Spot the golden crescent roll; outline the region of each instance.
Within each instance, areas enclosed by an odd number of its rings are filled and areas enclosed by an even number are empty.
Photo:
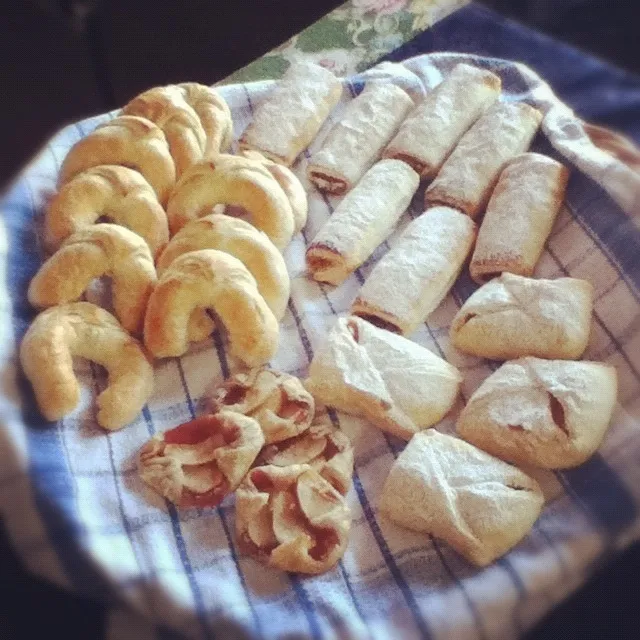
[[[106,275],[112,277],[112,294],[115,313],[124,328],[134,334],[142,332],[145,311],[148,299],[156,283],[156,273],[150,249],[140,236],[121,226],[104,223],[82,229],[68,238],[59,250],[43,264],[30,283],[28,293],[29,302],[36,307],[41,308],[77,301],[94,279]]]
[[[294,229],[294,224],[291,206],[283,190],[267,168],[255,161],[236,156],[220,155],[215,160],[198,163],[185,172],[177,184],[168,203],[167,212],[171,234],[175,234],[190,221],[210,214],[214,205],[219,204],[240,206],[251,214],[253,224],[266,233],[279,250],[284,249],[291,239]]]
[[[45,215],[45,243],[54,251],[66,237],[83,228],[92,225],[102,218],[130,229],[145,239],[155,257],[169,240],[168,225],[166,215],[152,187],[140,173],[128,168],[115,165],[99,165],[82,172],[63,186],[50,202]]]
[[[59,184],[62,185],[78,174],[94,166],[106,164],[121,165],[138,170],[152,186],[161,204],[165,204],[174,185],[176,176],[175,165],[164,133],[157,125],[145,118],[128,115],[123,115],[99,126],[90,134],[76,143],[71,149],[65,158],[60,171]]]
[[[118,429],[131,422],[140,412],[153,390],[153,368],[140,343],[129,335],[110,313],[88,302],[76,302],[51,308],[38,315],[25,335],[20,348],[20,359],[24,371],[33,386],[37,402],[44,417],[49,420],[57,420],[72,412],[79,402],[80,388],[73,370],[73,357],[86,358],[104,367],[108,373],[108,386],[97,398],[97,422],[103,427],[110,430]]]
[[[195,310],[210,308],[214,310],[228,333],[231,353],[250,366],[258,366],[264,364],[274,356],[278,347],[279,329],[278,322],[259,292],[255,279],[244,265],[236,258],[221,251],[207,249],[186,253],[179,257],[165,270],[151,296],[146,310],[144,333],[145,343],[152,354],[157,357],[179,356],[187,352],[189,340],[188,332],[189,320]]]
[[[204,158],[210,158],[222,151],[226,151],[231,144],[233,135],[233,128],[231,112],[226,102],[214,88],[194,82],[180,83],[174,86],[183,95],[186,102],[192,107],[199,117],[206,135]]]
[[[161,255],[157,266],[159,276],[179,256],[187,252],[202,249],[215,249],[229,254],[239,259],[247,268],[256,280],[259,291],[278,320],[282,318],[286,309],[290,292],[290,280],[284,259],[265,234],[243,220],[220,214],[213,214],[190,222],[174,236]]]
[[[197,114],[191,106],[185,101],[183,93],[177,90],[172,86],[152,88],[142,93],[129,102],[122,110],[123,114],[143,117],[153,122],[162,129],[166,137],[176,168],[176,174],[180,177],[184,170],[202,158],[206,144],[206,134]]]
[[[246,158],[251,159],[264,164],[283,189],[290,203],[294,219],[294,233],[298,233],[306,224],[308,212],[308,201],[306,192],[301,182],[291,169],[268,158],[257,151],[247,149],[239,151],[239,155]]]

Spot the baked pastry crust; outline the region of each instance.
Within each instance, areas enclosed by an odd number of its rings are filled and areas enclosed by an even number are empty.
[[[108,164],[125,166],[139,171],[153,188],[161,204],[165,206],[176,179],[175,164],[170,152],[166,138],[162,130],[151,121],[137,116],[123,115],[99,125],[93,132],[75,144],[64,159],[60,172],[58,184],[61,186],[80,173],[94,166]]]
[[[364,417],[381,429],[408,441],[415,432],[435,424],[447,414],[455,402],[462,379],[457,369],[427,349],[402,337],[376,327],[359,318],[339,318],[324,344],[317,350],[311,363],[305,386],[318,401],[350,414]]]
[[[452,344],[462,351],[476,356],[499,360],[505,360],[528,356],[553,359],[577,359],[583,354],[589,341],[593,298],[593,286],[587,281],[573,278],[545,279],[530,279],[508,273],[504,273],[480,288],[466,301],[453,319],[450,334]]]
[[[414,105],[413,101],[405,91],[394,84],[370,82],[359,95],[347,105],[339,120],[332,128],[318,151],[314,153],[309,162],[307,173],[310,181],[319,189],[335,195],[342,195],[351,189],[379,158],[385,146],[397,130],[409,111]]]
[[[469,269],[472,278],[480,284],[503,271],[524,276],[532,275],[563,202],[569,174],[568,169],[560,163],[546,156],[535,153],[526,153],[516,157],[508,163],[499,178],[488,205],[479,233]]]
[[[456,428],[460,436],[492,454],[516,464],[528,464],[549,469],[571,468],[581,464],[594,454],[603,440],[615,407],[617,394],[617,376],[615,368],[601,363],[584,361],[546,360],[528,357],[506,363],[485,380],[473,395],[459,417]]]
[[[152,187],[140,173],[131,169],[114,165],[99,165],[85,170],[60,188],[47,207],[45,218],[45,243],[49,250],[55,251],[65,238],[85,227],[93,225],[100,219],[129,228],[144,239],[155,257],[169,240],[168,225],[166,215]]]
[[[527,534],[540,514],[544,501],[542,492],[537,482],[520,470],[459,439],[432,430],[416,434],[396,460],[384,485],[379,505],[382,512],[397,524],[415,531],[427,533],[442,539],[471,562],[479,566],[486,566],[507,552]]]
[[[200,250],[187,253],[175,259],[163,273],[149,299],[145,318],[144,333],[145,345],[154,356],[160,358],[183,355],[189,347],[189,320],[195,310],[212,308],[226,329],[229,339],[231,353],[250,366],[260,366],[274,356],[278,347],[279,328],[277,320],[258,291],[256,281],[245,266],[235,256],[216,250]]]
[[[307,249],[306,258],[308,269],[315,280],[338,285],[371,256],[377,247],[386,239],[410,204],[411,199],[419,185],[419,177],[408,165],[397,160],[382,160],[374,165],[364,176],[355,188],[347,194],[317,234]]]
[[[54,307],[39,314],[26,333],[20,347],[20,359],[25,374],[33,386],[37,402],[44,417],[49,420],[58,420],[72,412],[80,400],[80,387],[73,370],[73,357],[85,358],[104,367],[108,373],[108,386],[96,399],[98,424],[108,430],[116,430],[131,422],[140,412],[153,390],[153,368],[142,346],[122,328],[116,318],[106,311],[88,302],[75,302]]]
[[[411,112],[385,150],[384,157],[394,158],[405,161],[424,178],[431,179],[436,175],[463,135],[469,128],[499,97],[502,83],[500,77],[489,71],[462,63],[456,66]]]
[[[29,285],[28,296],[30,303],[38,309],[79,300],[94,279],[109,275],[112,281],[112,295],[115,314],[125,330],[137,335],[142,333],[145,312],[148,300],[157,280],[153,259],[147,243],[139,236],[125,227],[106,223],[101,223],[81,229],[65,240],[61,248],[42,265]]]
[[[475,225],[469,217],[450,207],[435,207],[426,211],[408,225],[394,245],[375,266],[352,304],[350,312],[378,326],[408,336],[435,310],[453,286],[473,245],[475,237]]]
[[[141,479],[158,493],[179,507],[215,507],[230,493],[234,491],[250,469],[264,442],[263,434],[257,422],[249,417],[228,411],[223,411],[213,415],[205,415],[155,436],[143,446],[138,455],[138,468]]]
[[[257,107],[251,122],[240,138],[239,143],[240,148],[257,150],[267,157],[286,166],[291,166],[299,154],[308,147],[333,109],[341,98],[343,90],[341,81],[328,70],[312,62],[294,62],[274,88]]]
[[[509,160],[528,149],[538,129],[543,117],[541,112],[528,104],[521,102],[511,103],[499,102],[491,106],[464,135],[443,165],[435,178],[425,192],[425,206],[444,205],[458,209],[474,218],[484,210],[503,168]]]

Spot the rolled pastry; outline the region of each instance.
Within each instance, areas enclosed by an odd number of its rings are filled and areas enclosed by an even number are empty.
[[[480,357],[505,360],[534,355],[542,358],[573,359],[579,358],[587,347],[593,303],[593,287],[588,281],[573,278],[543,279],[536,280],[504,273],[476,291],[464,304],[454,318],[450,333],[452,344],[462,351]]]
[[[340,80],[325,68],[310,62],[294,62],[272,91],[257,108],[252,122],[242,135],[239,141],[240,148],[257,150],[274,161],[290,166],[301,152],[308,147],[341,97],[343,89]]]
[[[547,360],[528,357],[506,363],[486,379],[471,397],[459,418],[456,428],[461,437],[490,453],[515,464],[527,464],[549,469],[570,468],[581,464],[595,453],[603,439],[611,419],[617,396],[617,375],[614,367],[602,363],[583,361]]]
[[[394,246],[376,265],[358,294],[351,308],[352,313],[365,319],[380,327],[405,335],[412,333],[440,303],[452,287],[472,246],[475,235],[475,225],[469,217],[450,207],[434,207],[416,218],[404,231]]]
[[[353,187],[380,156],[382,151],[394,134],[414,104],[406,92],[394,84],[386,83],[369,83],[364,89],[361,94],[347,105],[340,121],[335,124],[324,141],[320,150],[314,154],[310,161],[307,171],[310,181],[319,189],[335,195],[342,195]]]
[[[419,184],[419,176],[406,164],[397,160],[382,160],[374,165],[364,176],[355,188],[347,194],[311,243],[306,254],[307,265],[314,279],[336,285],[345,280],[351,272],[361,265],[389,235],[408,206]]]
[[[528,534],[541,511],[544,501],[543,493],[536,481],[518,469],[459,439],[432,430],[416,434],[396,460],[385,482],[379,505],[382,512],[399,525],[415,531],[427,533],[442,539],[471,562],[479,566],[486,566],[506,553]]]
[[[569,174],[568,169],[559,162],[538,153],[524,153],[510,161],[501,174],[489,202],[478,236],[470,268],[471,277],[477,282],[481,283],[504,271],[525,276],[531,276],[563,202]]]
[[[425,206],[444,205],[454,207],[473,217],[477,216],[485,207],[501,172],[507,162],[517,155],[527,150],[536,133],[542,119],[542,113],[526,103],[496,103],[475,123],[463,137],[443,165],[438,174],[425,193]]]
[[[380,428],[406,440],[418,431],[434,425],[449,412],[457,396],[462,378],[457,369],[427,349],[402,337],[376,327],[358,318],[340,318],[322,347],[317,350],[311,364],[305,385],[318,401],[347,413],[364,417]]]
[[[395,158],[405,161],[424,178],[430,179],[435,176],[462,136],[477,119],[499,98],[501,87],[501,79],[492,72],[462,63],[455,66],[449,75],[414,108],[384,152],[384,157]]]

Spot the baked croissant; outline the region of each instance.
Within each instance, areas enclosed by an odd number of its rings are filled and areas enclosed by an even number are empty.
[[[314,574],[321,573],[328,570],[338,562],[346,549],[351,522],[351,515],[344,497],[315,470],[307,464],[279,467],[271,465],[254,468],[247,476],[236,492],[236,531],[239,548],[244,552],[271,566],[287,571]]]
[[[142,332],[146,306],[157,279],[152,255],[146,242],[139,236],[125,227],[103,223],[81,229],[67,239],[59,250],[42,265],[29,285],[28,296],[30,302],[34,307],[42,308],[78,300],[93,280],[105,275],[112,277],[112,292],[115,314],[125,329],[131,333],[138,334]]]
[[[263,434],[257,422],[252,418],[228,411],[223,411],[214,415],[205,415],[155,436],[143,446],[138,457],[138,468],[142,480],[161,495],[180,507],[215,507],[238,486],[249,470],[264,442]]]
[[[213,160],[196,164],[186,171],[178,182],[168,203],[167,212],[171,233],[175,234],[190,221],[208,215],[215,204],[228,204],[241,207],[250,213],[253,225],[265,232],[278,249],[283,250],[291,239],[294,229],[293,215],[290,203],[281,187],[266,167],[255,161],[235,156],[222,155]]]
[[[166,215],[152,187],[140,173],[128,168],[115,165],[99,165],[82,172],[61,187],[48,206],[45,216],[45,243],[49,249],[55,250],[66,237],[85,227],[90,226],[101,220],[121,225],[130,229],[146,240],[153,255],[157,255],[168,241],[169,235]]]
[[[176,177],[175,165],[165,136],[161,129],[151,121],[137,116],[123,115],[100,125],[90,134],[76,143],[64,159],[59,176],[59,185],[62,185],[78,174],[94,166],[107,164],[122,165],[139,171],[152,186],[161,204],[165,205],[170,193],[174,186]]]
[[[58,420],[73,411],[80,399],[80,387],[73,370],[73,357],[86,358],[104,367],[108,373],[108,386],[97,398],[97,420],[99,425],[110,430],[118,429],[131,422],[140,412],[153,390],[153,368],[141,345],[127,333],[110,313],[88,302],[76,302],[51,308],[38,315],[26,333],[20,348],[20,359],[24,371],[33,386],[38,406],[47,420]]]
[[[195,310],[213,308],[228,332],[231,352],[249,366],[260,366],[274,356],[278,348],[279,326],[275,317],[258,291],[256,281],[247,269],[237,258],[218,250],[201,250],[187,253],[177,258],[164,272],[150,297],[145,317],[144,334],[145,343],[150,352],[157,358],[183,355],[188,349],[188,321]]]

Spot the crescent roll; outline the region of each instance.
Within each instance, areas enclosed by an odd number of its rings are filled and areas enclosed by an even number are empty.
[[[617,398],[617,375],[614,367],[596,362],[556,360],[549,360],[527,357],[505,363],[485,380],[472,396],[460,415],[455,429],[461,437],[490,453],[515,464],[526,464],[549,469],[569,468],[580,465],[593,455],[601,444],[610,422]]]
[[[125,329],[134,334],[141,334],[147,303],[157,279],[152,255],[146,242],[134,232],[118,225],[101,223],[80,230],[68,238],[59,250],[43,264],[30,283],[28,293],[29,302],[34,306],[40,308],[71,302],[79,299],[93,280],[106,275],[112,278],[112,295],[115,314]]]
[[[553,359],[577,359],[583,354],[588,344],[593,304],[593,286],[587,281],[573,278],[545,279],[531,279],[504,273],[480,288],[466,301],[453,319],[450,334],[452,344],[461,351],[480,357],[501,360],[530,356]]]
[[[110,313],[88,302],[77,302],[54,307],[38,314],[25,335],[20,348],[20,360],[26,376],[32,384],[40,410],[47,420],[59,420],[73,411],[80,400],[80,388],[73,369],[73,357],[85,358],[104,367],[109,375],[107,388],[97,396],[97,423],[107,430],[119,429],[135,419],[153,391],[153,368],[146,353],[138,342],[128,334]]]
[[[169,239],[168,225],[166,215],[152,187],[140,173],[131,169],[114,165],[99,165],[82,172],[61,187],[48,206],[45,217],[45,244],[51,249],[56,250],[63,240],[80,229],[93,225],[100,219],[127,227],[140,236],[146,241],[155,257]]]
[[[409,111],[414,105],[413,101],[404,90],[394,84],[373,82],[367,84],[362,92],[346,106],[341,118],[332,128],[319,150],[310,159],[307,172],[310,181],[319,189],[335,195],[342,195],[356,184],[380,156],[385,146],[397,130]]]
[[[293,212],[287,196],[269,170],[259,162],[236,156],[220,155],[214,160],[195,164],[186,171],[178,182],[172,194],[167,207],[167,212],[171,233],[175,234],[190,221],[210,214],[215,204],[228,204],[241,207],[250,213],[252,222],[257,228],[265,232],[278,249],[283,250],[290,241],[294,230]]]
[[[427,349],[402,337],[376,327],[357,317],[339,319],[322,347],[317,350],[311,363],[305,386],[318,401],[347,413],[364,417],[381,429],[407,440],[416,432],[434,425],[448,413],[457,397],[462,378],[457,369]]]
[[[147,119],[135,116],[123,115],[100,125],[90,134],[76,143],[71,149],[63,161],[59,178],[60,186],[78,174],[94,166],[107,164],[122,165],[139,171],[152,186],[161,204],[165,205],[175,183],[176,175],[175,163],[171,155],[165,135],[159,127]]]
[[[172,86],[152,88],[138,95],[125,106],[121,112],[125,115],[140,116],[153,122],[161,128],[165,135],[175,164],[177,177],[181,175],[189,166],[202,159],[206,142],[206,135],[198,116],[191,106],[186,102],[183,95]]]
[[[475,225],[469,217],[450,207],[433,207],[411,222],[391,249],[374,267],[351,307],[352,313],[388,330],[406,335],[411,334],[443,300],[453,285],[472,247],[475,236]]]
[[[366,261],[380,244],[386,239],[408,207],[419,184],[419,176],[406,164],[397,160],[382,160],[374,165],[364,176],[353,190],[347,194],[315,237],[307,250],[306,259],[308,268],[315,280],[338,285],[348,277],[350,273]]]
[[[395,158],[405,161],[424,178],[433,179],[462,136],[469,128],[499,97],[501,89],[501,78],[489,71],[462,63],[455,66],[439,85],[429,93],[411,112],[385,150],[384,157]]]
[[[456,208],[475,218],[485,207],[501,172],[507,162],[517,155],[527,150],[537,131],[543,117],[540,111],[525,103],[507,103],[499,102],[491,106],[463,136],[425,192],[425,206],[442,205]]]
[[[291,166],[297,157],[314,139],[325,121],[342,96],[343,89],[341,81],[330,71],[316,64],[309,62],[294,62],[274,88],[258,106],[251,123],[244,132],[239,141],[240,148],[256,150],[269,158],[286,166]]]
[[[568,169],[559,162],[538,153],[525,153],[511,160],[502,172],[489,202],[478,236],[470,267],[471,276],[477,282],[482,283],[502,272],[507,272],[525,276],[532,275],[563,202],[569,175]]]
[[[528,534],[540,514],[544,501],[543,493],[535,480],[516,468],[459,439],[432,430],[416,434],[396,460],[385,482],[379,505],[381,511],[399,525],[415,531],[427,533],[443,540],[473,564],[485,567],[506,553]]]
[[[187,253],[175,259],[163,273],[149,299],[144,323],[144,338],[146,346],[155,357],[160,358],[183,355],[187,351],[189,343],[189,320],[195,310],[210,308],[214,310],[227,331],[231,353],[250,366],[261,366],[274,356],[278,348],[279,326],[275,317],[258,291],[256,281],[246,267],[235,256],[216,250],[200,250]]]

